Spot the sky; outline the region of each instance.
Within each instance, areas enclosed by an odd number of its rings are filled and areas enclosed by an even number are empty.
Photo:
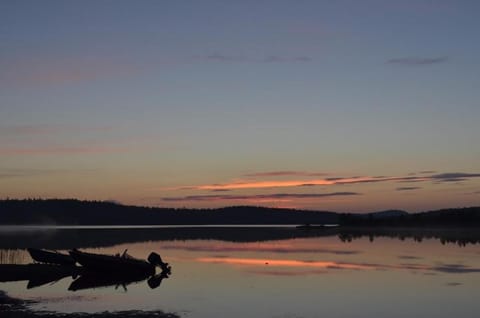
[[[72,198],[113,201],[142,206],[209,208],[236,205],[251,205],[346,212],[363,212],[397,208],[413,212],[442,208],[480,205],[480,43],[478,39],[480,2],[474,0],[358,1],[144,1],[39,1],[5,0],[0,2],[0,198]]]

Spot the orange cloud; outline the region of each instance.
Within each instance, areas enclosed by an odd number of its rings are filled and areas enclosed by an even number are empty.
[[[428,180],[428,178],[414,177],[352,177],[348,178],[334,178],[316,179],[292,180],[252,181],[236,182],[221,184],[211,184],[203,185],[182,187],[178,189],[210,190],[218,191],[219,190],[230,190],[244,189],[265,188],[288,187],[313,186],[324,186],[340,184],[368,183],[390,181],[405,180],[405,178],[419,180],[419,179]]]
[[[480,178],[480,173],[448,172],[428,175],[416,176],[409,175],[405,176],[365,176],[343,177],[332,177],[320,179],[307,179],[285,180],[255,180],[251,181],[247,180],[216,184],[208,184],[192,186],[187,186],[170,189],[171,190],[199,190],[220,191],[250,189],[274,188],[287,187],[327,186],[334,185],[357,184],[362,183],[397,182],[405,183],[414,182],[432,181],[441,182],[456,182],[465,181],[472,178]],[[280,171],[276,172],[272,172],[253,174],[247,176],[261,176],[265,177],[278,176],[293,176],[306,175],[314,176],[314,173],[287,171]]]

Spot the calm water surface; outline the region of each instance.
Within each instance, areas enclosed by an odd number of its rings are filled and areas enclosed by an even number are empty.
[[[172,275],[162,281],[158,288],[152,290],[145,280],[130,284],[75,291],[67,290],[74,279],[68,276],[55,282],[27,290],[28,281],[0,282],[0,290],[14,298],[36,301],[28,306],[36,312],[49,311],[63,313],[137,310],[148,311],[158,310],[184,317],[438,317],[477,317],[480,310],[478,295],[480,288],[480,248],[478,244],[449,243],[437,238],[410,236],[401,238],[370,236],[347,236],[336,233],[301,233],[290,228],[284,232],[260,233],[261,229],[240,229],[239,239],[204,228],[204,235],[195,234],[166,236],[157,232],[165,229],[147,229],[156,233],[145,234],[146,229],[136,229],[127,235],[124,229],[119,232],[96,229],[94,234],[87,232],[70,233],[66,228],[63,233],[43,232],[35,233],[38,242],[48,248],[58,248],[59,240],[66,244],[64,250],[78,238],[76,246],[87,251],[112,254],[126,250],[133,256],[145,259],[151,251],[159,252],[172,266]],[[24,264],[32,261],[23,246],[31,236],[10,233],[1,235],[0,262],[4,264]],[[86,235],[94,236],[100,242],[102,237],[113,244],[93,244]],[[122,243],[122,237],[129,237]]]

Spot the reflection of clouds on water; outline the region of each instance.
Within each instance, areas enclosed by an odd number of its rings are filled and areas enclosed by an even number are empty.
[[[399,259],[410,260],[419,260],[424,258],[416,256],[410,255],[399,255],[398,257]]]
[[[298,247],[298,245],[281,244],[277,243],[273,244],[264,243],[260,244],[256,243],[252,244],[237,244],[233,245],[223,244],[218,244],[214,245],[210,243],[204,244],[196,244],[192,245],[178,244],[171,244],[163,245],[161,249],[172,250],[181,250],[195,252],[255,252],[278,253],[283,253],[287,254],[292,253],[321,253],[341,255],[353,255],[362,253],[360,250],[353,250],[335,249],[312,247]]]
[[[197,261],[207,263],[214,263],[235,265],[256,266],[288,267],[298,268],[302,267],[306,268],[310,267],[328,269],[352,269],[356,270],[363,269],[373,269],[374,266],[367,264],[347,263],[331,261],[296,260],[278,259],[266,259],[244,258],[222,258],[207,257],[203,258],[198,258]]]
[[[394,270],[406,270],[418,272],[433,273],[463,274],[476,273],[480,273],[480,268],[471,267],[461,264],[443,264],[431,265],[407,263],[399,264],[358,263],[352,262],[321,261],[309,260],[264,259],[250,258],[213,257],[212,257],[205,257],[201,258],[197,258],[196,261],[204,263],[224,264],[238,266],[244,266],[249,267],[253,266],[272,267],[283,267],[299,269],[311,268],[324,269],[318,272],[314,271],[300,271],[289,276],[310,275],[314,273],[319,273],[323,274],[328,270],[375,270],[379,271]],[[288,276],[286,272],[250,270],[246,272],[257,274],[266,275],[279,275]]]
[[[290,271],[268,270],[249,270],[246,272],[253,274],[255,274],[267,276],[307,276],[312,275],[327,274],[328,272],[327,270],[323,270],[301,271]]]
[[[444,265],[436,266],[432,268],[432,270],[444,273],[460,274],[467,273],[480,273],[480,268],[471,268],[471,267],[460,264],[446,264]]]

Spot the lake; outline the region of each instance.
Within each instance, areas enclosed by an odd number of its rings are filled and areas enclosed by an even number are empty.
[[[1,275],[0,290],[5,298],[25,301],[18,308],[19,315],[26,310],[32,315],[47,313],[53,317],[68,313],[110,313],[119,316],[150,314],[160,317],[345,317],[477,317],[480,307],[477,294],[480,290],[480,240],[478,229],[420,230],[391,230],[385,229],[367,230],[331,228],[314,230],[301,230],[290,227],[230,227],[103,228],[82,228],[0,229],[0,264],[24,264],[32,263],[26,247],[54,249],[65,252],[72,248],[98,253],[116,254],[128,249],[130,255],[144,259],[154,250],[172,266],[172,275],[161,280],[161,285],[152,290],[147,280],[128,282],[98,283],[95,288],[70,290],[73,282],[83,278],[67,276],[43,285],[26,280],[10,281]],[[11,307],[8,312],[14,318],[17,308]]]

